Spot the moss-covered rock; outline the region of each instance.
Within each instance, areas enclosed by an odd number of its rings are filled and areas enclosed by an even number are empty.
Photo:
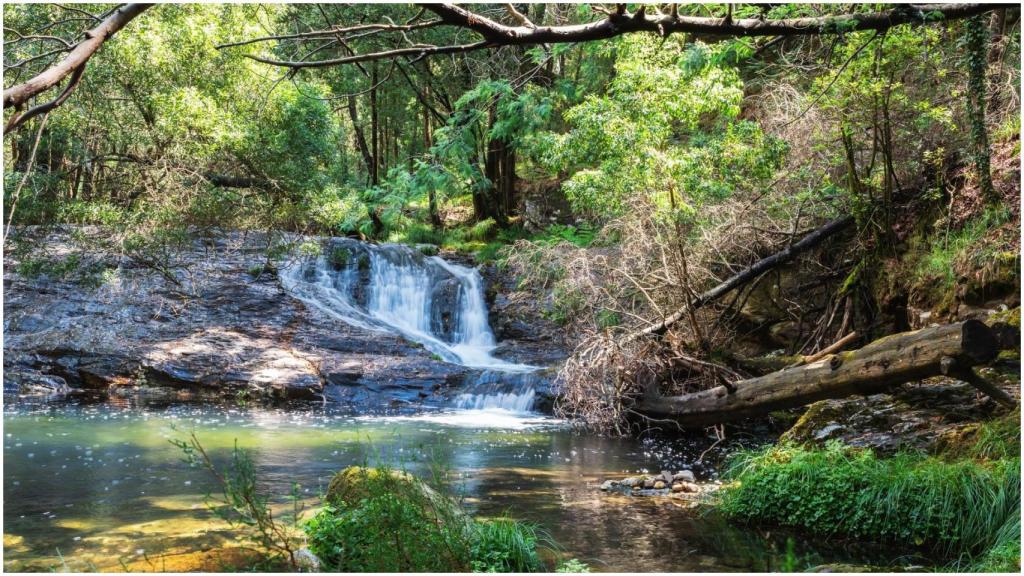
[[[442,495],[417,478],[403,471],[355,466],[351,466],[335,474],[329,483],[325,498],[328,503],[335,506],[357,505],[360,501],[370,499],[381,494],[392,494],[404,497],[421,509],[442,520],[464,520],[465,516],[457,502]]]

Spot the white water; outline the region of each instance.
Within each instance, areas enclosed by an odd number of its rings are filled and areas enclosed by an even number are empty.
[[[341,267],[332,266],[325,255],[292,264],[283,270],[281,276],[283,285],[292,295],[322,312],[359,328],[397,333],[420,344],[447,362],[484,370],[467,391],[457,397],[454,404],[459,409],[476,411],[501,410],[513,413],[527,413],[532,408],[536,394],[530,380],[519,377],[537,369],[532,366],[507,362],[491,355],[497,344],[489,325],[481,278],[477,270],[448,262],[438,257],[426,257],[408,247],[396,245],[375,246],[350,240],[335,240],[327,250],[344,250],[347,255]]]

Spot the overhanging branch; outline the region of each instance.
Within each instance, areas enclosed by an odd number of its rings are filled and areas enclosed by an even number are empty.
[[[361,29],[374,33],[399,32],[410,46],[322,60],[289,60],[252,55],[246,57],[271,65],[295,69],[326,67],[377,60],[409,57],[416,59],[434,55],[459,53],[508,46],[572,43],[608,39],[625,34],[641,32],[655,33],[664,36],[681,32],[712,36],[728,36],[739,37],[768,36],[777,37],[838,34],[860,31],[884,31],[899,25],[931,23],[966,18],[998,8],[991,4],[910,4],[872,13],[778,19],[697,17],[680,15],[674,7],[668,14],[657,12],[650,15],[644,7],[631,14],[622,3],[614,9],[598,9],[607,17],[590,23],[559,26],[537,26],[512,8],[511,15],[520,25],[506,25],[454,4],[423,4],[422,8],[434,13],[440,19],[411,25],[371,24],[333,30],[267,37],[217,46],[223,48],[246,45],[264,41],[309,38],[322,38],[331,33],[350,32]],[[415,43],[405,35],[411,30],[442,25],[469,30],[478,34],[482,39],[476,42],[444,46]]]
[[[107,39],[148,8],[153,4],[128,4],[119,7],[102,20],[99,25],[85,32],[85,39],[77,44],[64,59],[27,81],[4,90],[3,103],[4,108],[23,106],[33,97],[57,85],[65,78],[73,74],[80,76],[87,62]],[[52,102],[57,102],[51,108],[61,103],[70,93],[66,87],[64,93]],[[73,89],[77,84],[77,78],[69,83],[68,88]],[[8,122],[8,130],[20,124]]]

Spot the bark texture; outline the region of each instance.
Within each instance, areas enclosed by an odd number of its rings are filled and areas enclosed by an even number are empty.
[[[1016,404],[1011,397],[973,372],[971,368],[996,358],[999,347],[993,332],[981,321],[969,321],[892,335],[875,341],[858,350],[831,355],[813,363],[785,369],[760,377],[736,382],[732,394],[724,385],[687,395],[664,397],[651,392],[638,403],[637,411],[646,415],[671,417],[684,426],[700,427],[753,416],[763,415],[776,410],[798,407],[823,399],[840,398],[856,394],[873,394],[902,383],[945,374],[965,380],[1004,404]]]

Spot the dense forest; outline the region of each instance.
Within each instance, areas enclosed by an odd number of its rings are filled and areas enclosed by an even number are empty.
[[[1020,6],[967,4],[4,4],[4,271],[5,313],[5,393],[56,387],[122,390],[128,382],[173,387],[211,387],[213,367],[193,378],[182,357],[206,354],[211,326],[255,357],[274,347],[273,375],[231,388],[232,397],[324,395],[328,386],[369,386],[367,405],[378,402],[368,361],[309,356],[327,337],[262,302],[261,289],[317,307],[286,270],[297,258],[333,268],[369,319],[379,296],[357,287],[386,278],[377,261],[430,269],[425,335],[369,343],[382,356],[379,381],[436,376],[420,400],[453,381],[443,363],[522,377],[519,365],[544,366],[550,412],[586,437],[698,436],[721,454],[721,490],[706,496],[732,522],[785,527],[805,534],[894,543],[925,552],[935,568],[1020,571]],[[306,527],[318,566],[349,570],[551,570],[534,550],[502,548],[503,529],[534,546],[539,537],[515,523],[473,524],[452,549],[454,513],[433,492],[402,474],[335,477],[325,508]],[[145,291],[169,303],[146,317],[190,318],[172,340],[123,331],[139,319],[105,320],[60,308],[68,293],[96,303],[127,290]],[[256,568],[304,567],[288,535],[232,486],[224,492],[276,561]],[[358,560],[340,553],[361,532],[408,538],[402,521],[440,525],[398,564],[380,563],[372,537]],[[258,245],[230,264],[237,287],[203,288],[215,257],[195,254],[238,238]],[[644,492],[705,492],[698,478],[628,478],[603,487]],[[463,298],[478,279],[445,261],[480,270],[485,307],[438,313],[430,302]],[[45,343],[25,320],[61,314],[68,318]],[[195,435],[178,444],[198,467],[217,468]],[[408,508],[364,498],[367,490],[417,494]],[[101,355],[119,333],[146,348]],[[483,314],[484,340],[467,337],[469,313]],[[300,370],[313,384],[273,384]],[[215,310],[241,301],[230,326]],[[16,539],[5,515],[5,549],[21,550]],[[489,344],[482,362],[459,345]],[[559,568],[579,572],[588,567],[574,558]],[[354,328],[330,328],[355,343]],[[212,309],[196,321],[188,306]]]

